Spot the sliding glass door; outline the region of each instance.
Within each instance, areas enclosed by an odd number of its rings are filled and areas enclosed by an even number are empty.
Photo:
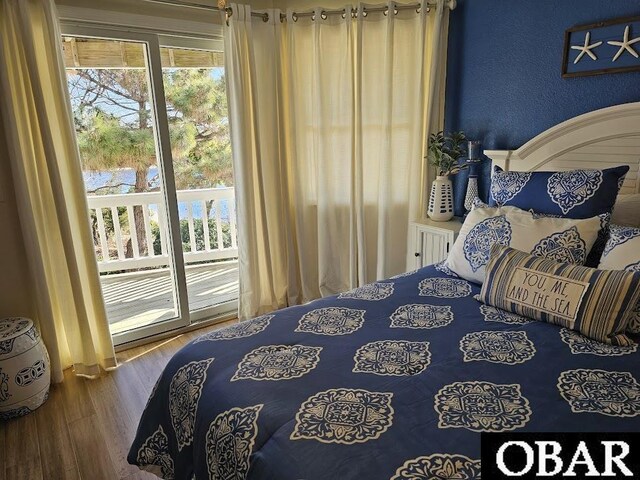
[[[222,55],[215,41],[165,38],[151,34],[66,26],[62,40],[69,88],[89,207],[89,214],[107,313],[115,343],[119,344],[184,326],[197,320],[235,311],[237,295],[237,253],[233,181]]]
[[[173,47],[162,46],[161,51],[163,79],[177,196],[182,248],[185,267],[189,309],[193,318],[226,308],[226,303],[237,300],[238,286],[237,253],[235,211],[235,195],[232,169],[231,148],[222,51],[177,48],[177,39],[163,41],[165,46],[171,40]]]

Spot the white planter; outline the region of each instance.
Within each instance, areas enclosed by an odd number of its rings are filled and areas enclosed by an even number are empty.
[[[50,385],[50,373],[49,356],[37,330],[30,319],[18,317],[0,319],[0,420],[6,420],[27,414],[39,407],[47,399]]]
[[[445,176],[437,176],[432,185],[427,213],[430,218],[435,221],[449,221],[453,216],[453,190],[451,180]]]

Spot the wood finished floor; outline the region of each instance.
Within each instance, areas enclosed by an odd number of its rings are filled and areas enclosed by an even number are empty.
[[[90,380],[74,376],[70,370],[65,371],[65,382],[51,387],[49,399],[45,404],[30,415],[6,422],[0,422],[0,480],[133,480],[158,478],[128,464],[126,460],[128,449],[134,437],[138,422],[155,381],[172,355],[193,339],[207,332],[230,324],[236,320],[172,337],[164,340],[118,353],[120,367],[98,379]]]

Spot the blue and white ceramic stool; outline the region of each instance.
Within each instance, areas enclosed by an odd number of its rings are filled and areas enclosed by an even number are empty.
[[[19,317],[0,318],[0,421],[25,415],[36,409],[44,403],[48,397],[50,382],[50,366],[48,353],[31,319]]]

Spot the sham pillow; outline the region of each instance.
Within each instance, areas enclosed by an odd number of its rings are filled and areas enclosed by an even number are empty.
[[[543,217],[515,207],[476,207],[469,213],[447,258],[447,267],[459,276],[467,280],[479,283],[484,281],[485,267],[489,259],[491,246],[495,243],[568,263],[583,264],[596,239],[601,226],[601,220],[598,216],[588,219],[574,219]]]
[[[490,261],[487,266],[487,274],[479,298],[481,302],[519,315],[572,329],[590,338],[611,345],[628,346],[634,343],[625,333],[631,311],[640,298],[640,273],[621,270],[601,270],[559,262],[534,256],[514,249],[495,244],[492,248]]]
[[[610,228],[610,234],[604,249],[598,268],[604,270],[624,270],[636,272],[640,272],[640,228],[636,228],[617,225],[612,224]],[[638,303],[632,313],[627,329],[628,333],[640,334],[640,303]]]
[[[640,194],[627,194],[623,195],[618,195],[616,202],[613,209],[612,218],[611,223],[622,226],[628,226],[640,228]]]
[[[526,210],[531,209],[538,213],[550,214],[573,218],[587,218],[612,211],[618,192],[630,167],[626,165],[602,170],[577,170],[553,172],[541,171],[530,172],[504,171],[495,165],[491,183],[489,205],[494,206],[512,205]]]

